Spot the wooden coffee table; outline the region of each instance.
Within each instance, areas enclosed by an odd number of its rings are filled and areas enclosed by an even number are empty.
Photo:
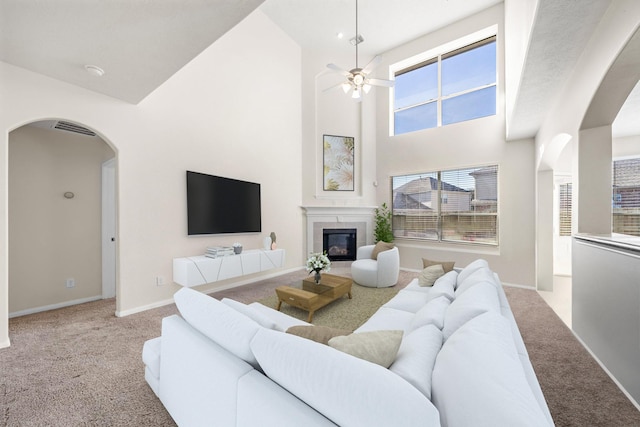
[[[276,288],[276,292],[278,299],[278,304],[277,309],[279,311],[283,302],[309,312],[308,321],[311,324],[314,312],[347,294],[350,300],[352,297],[351,293],[352,279],[350,278],[327,274],[322,274],[322,278],[319,284],[315,284],[313,276],[303,279],[300,283],[293,286],[280,286]]]

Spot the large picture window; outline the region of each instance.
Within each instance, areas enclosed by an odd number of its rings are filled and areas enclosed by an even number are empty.
[[[454,242],[478,243],[498,245],[498,166],[493,165],[484,167],[432,172],[392,177],[393,200],[392,211],[394,237],[410,238]]]
[[[493,36],[484,40],[444,54],[396,72],[395,77],[393,114],[395,135],[441,126],[496,114],[496,38]]]

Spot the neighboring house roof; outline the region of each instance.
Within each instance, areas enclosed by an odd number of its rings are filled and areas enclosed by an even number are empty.
[[[468,174],[475,178],[477,176],[476,175],[497,174],[497,166],[488,166],[490,167],[486,167],[478,169]]]
[[[437,191],[438,179],[431,177],[427,177],[423,178],[419,178],[411,181],[399,187],[394,191],[398,193],[411,194],[423,193],[430,190]],[[442,190],[447,191],[465,192],[469,192],[469,191],[443,181],[442,184]]]

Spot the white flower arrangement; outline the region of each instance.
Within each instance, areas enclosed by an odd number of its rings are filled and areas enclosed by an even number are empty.
[[[311,272],[330,271],[330,267],[331,263],[326,253],[313,253],[308,259],[306,263],[306,271]]]

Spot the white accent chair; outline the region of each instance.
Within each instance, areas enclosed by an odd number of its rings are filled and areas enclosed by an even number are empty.
[[[351,271],[353,281],[358,284],[367,287],[376,287],[376,288],[393,286],[397,283],[399,275],[399,252],[397,246],[389,250],[378,253],[377,260],[372,259],[372,253],[375,245],[362,246],[357,249],[356,260],[352,262]]]

